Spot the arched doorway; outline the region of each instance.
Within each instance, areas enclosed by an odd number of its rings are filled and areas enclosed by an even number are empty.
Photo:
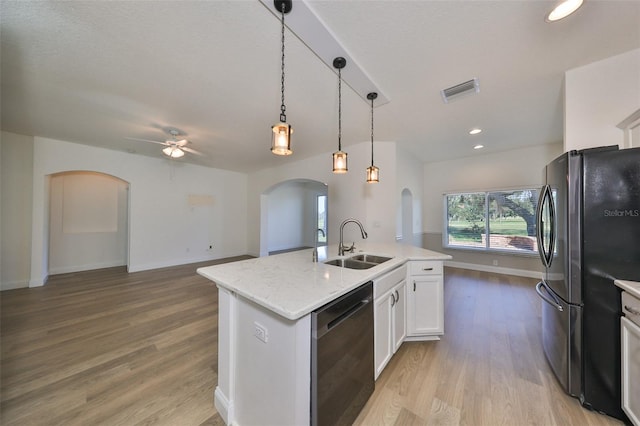
[[[129,186],[128,182],[107,174],[89,171],[69,171],[49,175],[48,275],[128,265],[128,220]]]
[[[328,236],[327,232],[328,202],[328,189],[325,183],[307,179],[292,179],[275,184],[261,194],[260,247],[260,256],[299,249],[313,247],[317,236],[319,245],[326,245]],[[324,236],[318,230],[323,229]]]

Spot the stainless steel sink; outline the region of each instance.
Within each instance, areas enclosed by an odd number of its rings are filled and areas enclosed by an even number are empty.
[[[354,269],[368,269],[378,265],[387,261],[391,259],[390,257],[379,256],[367,254],[360,254],[344,259],[335,259],[324,262],[326,264],[345,268]]]
[[[324,262],[326,264],[345,268],[352,269],[369,269],[378,265],[375,263],[362,261],[349,258],[347,259],[335,259]]]
[[[358,254],[360,255],[353,256],[348,259],[380,264],[383,263],[391,259],[390,257],[379,256],[375,255],[367,254]]]

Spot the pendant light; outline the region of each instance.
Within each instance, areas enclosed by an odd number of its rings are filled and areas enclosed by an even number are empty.
[[[285,87],[285,30],[284,15],[292,10],[292,0],[274,0],[274,6],[281,14],[281,103],[280,121],[272,127],[272,143],[271,150],[273,154],[280,155],[290,155],[294,152],[291,149],[291,135],[293,131],[292,127],[286,123],[286,116],[285,97],[284,93]]]
[[[346,59],[342,57],[338,57],[334,59],[333,64],[334,68],[338,69],[338,109],[338,151],[334,152],[332,156],[333,158],[333,173],[342,174],[348,172],[347,157],[347,153],[341,150],[341,69],[346,66]]]
[[[374,150],[373,146],[374,140],[374,101],[378,95],[376,92],[368,93],[367,97],[371,102],[371,166],[366,169],[366,183],[379,183],[379,168],[374,165]]]

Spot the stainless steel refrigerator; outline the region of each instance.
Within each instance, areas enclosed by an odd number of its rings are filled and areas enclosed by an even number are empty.
[[[544,279],[535,287],[542,300],[542,342],[546,357],[557,378],[567,393],[580,399],[583,406],[629,422],[621,407],[621,359],[620,339],[621,291],[613,283],[614,279],[640,281],[640,148],[619,150],[617,146],[566,152],[545,167],[546,185],[541,189],[537,211],[537,230],[538,250],[545,269]]]

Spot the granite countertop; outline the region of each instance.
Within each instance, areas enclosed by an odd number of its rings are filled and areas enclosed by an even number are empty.
[[[640,299],[640,282],[637,282],[625,280],[615,280],[614,282],[616,286],[618,286],[632,295],[637,298]]]
[[[237,294],[289,320],[296,320],[364,283],[411,260],[446,260],[452,257],[448,255],[400,243],[392,244],[359,242],[354,253],[348,253],[343,257],[349,257],[361,253],[365,253],[391,257],[391,260],[366,270],[356,270],[323,264],[324,261],[341,257],[336,255],[338,250],[337,245],[319,248],[319,259],[317,263],[312,262],[312,249],[308,249],[282,254],[199,268],[197,273],[213,281],[219,286]]]

